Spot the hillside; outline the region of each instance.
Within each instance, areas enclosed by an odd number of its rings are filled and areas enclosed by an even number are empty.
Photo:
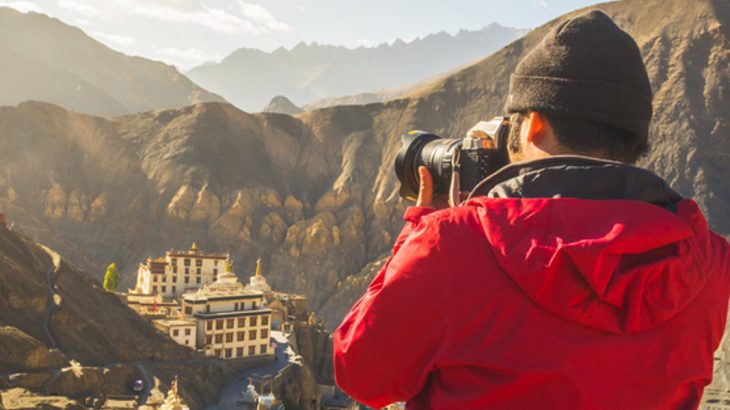
[[[510,74],[518,62],[555,22],[551,22],[481,61],[399,100],[361,106],[340,106],[302,113],[295,117],[279,114],[247,114],[228,104],[210,103],[171,110],[160,110],[111,119],[89,117],[39,102],[0,109],[0,180],[0,207],[24,231],[57,249],[88,270],[100,275],[108,262],[116,260],[130,285],[135,263],[172,247],[183,248],[195,240],[201,248],[231,251],[244,276],[260,255],[273,287],[308,295],[311,307],[323,314],[329,327],[335,326],[378,269],[370,263],[386,255],[400,228],[404,205],[397,196],[398,183],[392,167],[401,132],[416,127],[458,137],[479,120],[501,112]],[[694,197],[705,210],[714,229],[730,235],[730,189],[723,179],[730,171],[730,97],[727,86],[730,78],[730,14],[727,1],[700,0],[689,10],[682,1],[628,0],[600,5],[637,39],[647,64],[655,94],[655,114],[651,131],[652,151],[640,163],[663,176],[684,195]]]
[[[4,58],[0,73],[0,105],[12,105],[29,100],[43,100],[83,113],[106,116],[120,115],[161,108],[174,108],[207,101],[223,101],[222,98],[199,87],[171,66],[138,57],[132,57],[112,50],[88,36],[81,30],[45,15],[31,12],[26,14],[4,7],[0,7],[0,50]]]
[[[384,90],[417,82],[483,57],[522,35],[525,31],[492,24],[482,29],[474,31],[461,31],[453,35],[443,32],[433,34],[408,42],[397,40],[391,44],[382,44],[376,47],[362,47],[351,49],[340,46],[301,43],[290,50],[281,48],[269,53],[258,50],[242,48],[234,52],[219,63],[208,63],[190,70],[186,74],[200,85],[223,96],[239,108],[249,112],[259,112],[274,96],[284,95],[298,105],[314,102],[321,99]]]
[[[130,394],[129,387],[134,378],[146,380],[151,390],[146,393],[158,396],[168,388],[173,374],[181,374],[184,398],[198,406],[216,401],[218,392],[225,378],[224,367],[214,362],[204,363],[192,351],[177,344],[150,326],[147,322],[125,306],[116,296],[101,289],[97,282],[65,261],[60,256],[10,229],[0,222],[0,402],[11,399],[15,405],[27,406],[50,402],[76,406],[87,397],[101,397],[111,394]]]

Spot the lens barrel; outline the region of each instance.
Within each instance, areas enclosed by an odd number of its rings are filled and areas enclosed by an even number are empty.
[[[402,146],[396,157],[395,164],[396,173],[401,183],[400,195],[407,200],[415,201],[418,196],[420,180],[418,168],[425,165],[433,178],[435,195],[444,194],[448,192],[452,170],[452,159],[455,151],[460,148],[462,140],[456,139],[444,139],[434,134],[421,131],[412,131],[402,136]]]

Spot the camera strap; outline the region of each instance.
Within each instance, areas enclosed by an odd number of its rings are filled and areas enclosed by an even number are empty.
[[[460,150],[456,149],[452,155],[451,162],[452,171],[450,184],[448,197],[449,205],[452,207],[459,206],[461,203],[460,190]]]

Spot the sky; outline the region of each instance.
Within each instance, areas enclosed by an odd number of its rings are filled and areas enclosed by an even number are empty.
[[[280,47],[291,48],[301,42],[340,45],[350,47],[373,46],[399,38],[407,41],[440,31],[454,33],[461,29],[476,30],[494,22],[515,28],[534,28],[567,12],[596,3],[592,0],[0,0],[0,5],[14,8],[24,12],[38,12],[46,14],[83,29],[86,33],[115,50],[166,62],[185,70],[209,61],[218,62],[238,48],[245,47],[271,51]]]

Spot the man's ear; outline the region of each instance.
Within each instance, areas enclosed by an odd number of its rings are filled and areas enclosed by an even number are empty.
[[[525,127],[527,142],[534,144],[538,144],[542,139],[544,135],[544,131],[546,126],[546,118],[541,114],[537,112],[530,111],[527,116],[527,117],[523,123],[524,128]]]

